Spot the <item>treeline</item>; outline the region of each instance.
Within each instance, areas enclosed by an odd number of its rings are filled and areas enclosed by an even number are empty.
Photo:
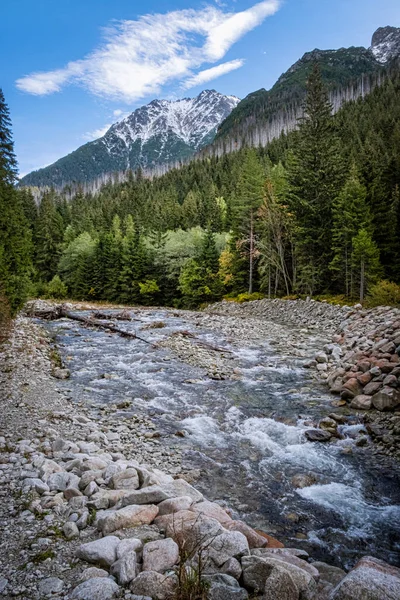
[[[317,64],[309,78],[305,114],[297,131],[281,137],[262,149],[246,149],[222,157],[196,161],[152,180],[145,179],[139,171],[123,183],[105,185],[97,195],[77,194],[69,201],[53,192],[46,193],[38,206],[27,189],[16,192],[33,241],[33,293],[130,303],[194,306],[229,295],[260,293],[272,296],[339,294],[351,299],[363,298],[378,280],[389,280],[397,293],[400,279],[400,76],[396,73],[364,99],[348,103],[333,117]]]
[[[0,88],[0,343],[3,339],[11,315],[15,313],[25,300],[29,289],[32,273],[32,256],[33,250],[29,222],[25,215],[22,199],[23,194],[15,189],[17,178],[17,165],[14,153],[9,113],[2,90]]]

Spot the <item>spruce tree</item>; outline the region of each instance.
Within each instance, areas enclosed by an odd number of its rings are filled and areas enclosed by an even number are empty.
[[[61,255],[64,232],[64,227],[62,218],[56,208],[55,193],[51,191],[44,194],[40,203],[34,238],[35,240],[35,263],[40,278],[46,282],[50,281],[57,272],[58,263]]]
[[[353,295],[352,247],[352,242],[361,228],[372,231],[372,221],[369,209],[366,203],[367,191],[365,187],[360,181],[356,168],[354,164],[348,178],[342,190],[333,203],[332,247],[333,257],[329,267],[338,285],[338,289],[348,297]]]
[[[330,280],[328,266],[332,258],[331,246],[332,214],[333,202],[342,186],[344,172],[338,136],[335,130],[331,107],[326,90],[322,82],[319,66],[315,64],[308,81],[306,102],[304,108],[304,117],[300,120],[294,148],[289,156],[288,172],[291,195],[291,206],[296,215],[299,227],[297,244],[299,269],[299,283],[301,288],[312,295],[316,290],[328,287]]]
[[[31,261],[31,235],[27,220],[24,214],[21,194],[17,192],[14,186],[17,176],[17,165],[13,145],[9,113],[2,90],[0,88],[0,294],[5,295],[14,314],[26,299],[29,289],[32,266]]]

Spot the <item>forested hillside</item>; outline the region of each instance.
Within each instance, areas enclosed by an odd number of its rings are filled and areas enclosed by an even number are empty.
[[[341,294],[352,299],[363,298],[380,279],[400,283],[400,75],[395,68],[386,83],[364,99],[349,103],[333,117],[318,67],[315,63],[309,80],[305,116],[299,124],[299,130],[277,140],[264,149],[247,149],[221,157],[197,161],[151,181],[138,175],[123,183],[105,185],[97,195],[76,194],[70,202],[49,191],[38,208],[27,190],[19,192],[35,243],[34,259],[36,292],[84,299],[98,299],[130,303],[194,306],[230,294],[260,292],[267,295],[316,294]]]

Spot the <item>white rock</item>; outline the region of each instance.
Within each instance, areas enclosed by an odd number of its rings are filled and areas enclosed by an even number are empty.
[[[132,468],[127,469],[114,475],[111,480],[112,487],[117,490],[118,489],[132,489],[134,490],[139,488],[139,478],[138,474],[136,470]]]
[[[217,566],[221,566],[229,559],[233,557],[237,559],[250,554],[248,542],[246,537],[238,531],[229,531],[221,534],[215,537],[210,544],[208,548],[208,554]]]
[[[150,542],[144,545],[143,550],[143,571],[156,571],[162,573],[172,568],[179,561],[179,548],[176,542],[169,538]]]
[[[52,473],[47,479],[47,484],[51,491],[63,491],[69,487],[74,488],[78,488],[80,478],[76,475],[62,471],[63,472]]]
[[[88,580],[78,585],[73,591],[70,596],[70,600],[110,600],[116,597],[120,590],[119,586],[112,580],[110,578],[96,577]]]
[[[118,546],[117,551],[117,558],[119,559],[123,557],[127,553],[133,551],[137,553],[141,552],[143,545],[142,541],[136,538],[128,538],[122,540]]]
[[[106,536],[106,537],[81,545],[77,551],[77,557],[91,563],[97,563],[103,566],[111,566],[117,559],[117,548],[120,543],[120,539],[115,536]]]
[[[174,592],[176,585],[176,577],[168,577],[157,572],[151,571],[141,572],[131,583],[130,588],[131,592],[139,596],[142,595],[149,596],[154,600],[168,600]]]
[[[36,478],[28,478],[24,480],[23,485],[23,489],[27,488],[28,489],[34,489],[37,493],[42,494],[49,491],[50,489],[48,485],[40,479]]]
[[[41,596],[50,596],[54,594],[61,592],[64,586],[64,582],[60,579],[56,577],[51,577],[42,580],[39,584],[38,589]]]
[[[158,514],[158,508],[154,505],[128,506],[119,510],[109,510],[104,512],[97,521],[97,528],[105,535],[117,530],[152,523]]]
[[[64,524],[63,528],[63,532],[68,541],[69,540],[79,537],[79,530],[77,525],[73,522],[68,522]]]

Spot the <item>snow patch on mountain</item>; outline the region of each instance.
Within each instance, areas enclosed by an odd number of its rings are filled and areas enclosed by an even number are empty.
[[[209,136],[239,103],[239,99],[233,96],[225,96],[213,90],[206,90],[194,98],[185,98],[177,101],[161,100],[156,100],[136,110],[121,121],[113,125],[98,142],[104,144],[109,152],[121,151],[121,144],[128,152],[137,141],[143,147],[156,137],[161,153],[164,146],[171,145],[171,140],[182,142],[194,150],[199,149],[205,142]]]

